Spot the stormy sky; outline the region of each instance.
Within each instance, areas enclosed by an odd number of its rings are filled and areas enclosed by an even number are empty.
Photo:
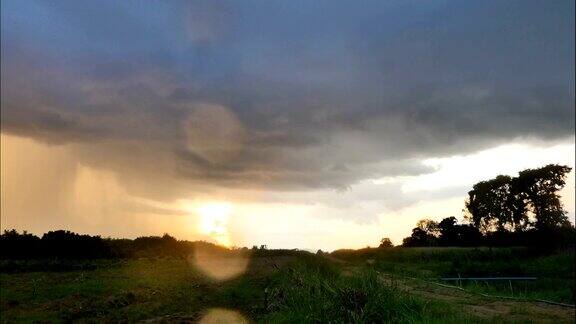
[[[374,245],[381,235],[401,239],[419,218],[460,217],[466,192],[475,181],[549,163],[574,164],[575,99],[574,56],[574,1],[225,1],[52,1],[2,0],[1,16],[2,227],[43,231],[60,227],[103,235],[132,236],[173,232],[185,240],[201,237],[194,229],[197,207],[204,203],[232,205],[224,228],[230,244],[245,245],[260,242],[282,247],[333,248],[343,245]],[[573,218],[573,197],[564,198]],[[575,189],[570,179],[568,196]]]

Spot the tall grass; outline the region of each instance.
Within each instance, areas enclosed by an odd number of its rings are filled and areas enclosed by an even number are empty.
[[[391,323],[446,322],[461,322],[469,319],[451,312],[451,306],[438,302],[428,301],[412,296],[389,284],[379,279],[377,272],[368,270],[362,273],[347,275],[342,274],[325,260],[308,258],[296,263],[291,267],[277,274],[266,291],[266,315],[261,322],[272,323],[372,323],[387,322]]]

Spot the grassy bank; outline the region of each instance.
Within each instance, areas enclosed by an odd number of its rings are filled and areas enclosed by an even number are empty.
[[[380,271],[406,277],[412,277],[435,280],[441,277],[486,277],[529,276],[539,278],[534,282],[521,282],[513,283],[512,291],[508,282],[500,283],[472,282],[465,284],[464,288],[479,292],[524,298],[541,299],[574,304],[575,300],[575,257],[574,250],[568,250],[558,251],[550,254],[523,248],[390,248],[386,249],[365,249],[353,251],[342,250],[332,253],[335,257]]]

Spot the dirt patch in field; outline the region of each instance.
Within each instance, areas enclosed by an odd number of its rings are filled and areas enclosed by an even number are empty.
[[[426,299],[431,299],[444,301],[454,305],[458,305],[466,312],[472,315],[488,319],[503,318],[514,321],[556,322],[563,323],[573,323],[575,318],[575,309],[573,308],[539,302],[518,300],[507,300],[494,297],[487,297],[471,293],[464,290],[439,285],[415,279],[398,279],[386,274],[381,274],[382,280],[407,292]]]

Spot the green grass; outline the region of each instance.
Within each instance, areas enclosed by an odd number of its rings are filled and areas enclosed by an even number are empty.
[[[511,322],[504,317],[480,317],[473,312],[467,313],[456,303],[409,293],[394,284],[382,279],[380,274],[383,270],[401,273],[407,269],[417,274],[440,273],[452,266],[449,255],[466,251],[413,250],[397,251],[372,251],[348,257],[354,262],[344,264],[307,253],[294,253],[287,255],[267,255],[253,256],[245,273],[233,279],[220,282],[207,277],[187,260],[176,258],[117,261],[93,261],[89,271],[66,267],[67,272],[24,272],[0,274],[0,322],[132,322],[169,315],[200,319],[207,310],[218,308],[235,311],[251,322],[268,323],[367,323],[382,322],[405,323],[444,323]],[[570,267],[565,265],[566,256],[557,255],[540,258],[530,266],[549,276],[546,280],[560,280],[559,282],[543,281],[542,286],[560,286],[564,279],[552,278],[555,270],[570,271]],[[365,264],[369,258],[377,260],[372,266],[358,267],[353,264]],[[519,305],[511,311],[521,314],[529,312]],[[540,286],[540,293],[548,290]],[[20,270],[25,270],[25,265],[20,265]]]
[[[365,249],[357,251],[340,251],[333,254],[338,257],[359,264],[366,264],[366,260],[372,260],[370,267],[377,270],[405,277],[413,277],[430,280],[434,280],[440,277],[489,277],[512,276],[531,276],[539,278],[534,282],[513,282],[511,291],[508,283],[481,282],[464,284],[464,287],[473,291],[503,296],[509,296],[533,299],[544,299],[559,302],[574,304],[575,300],[575,255],[573,250],[560,251],[550,255],[541,255],[525,248],[393,248],[389,249]]]
[[[335,267],[324,260],[312,259],[304,259],[291,268],[276,275],[272,285],[267,291],[267,307],[270,312],[261,321],[268,323],[373,323],[381,322],[398,323],[424,323],[439,322],[443,323],[477,321],[480,319],[457,312],[448,304],[414,297],[380,280],[377,273],[373,271],[344,276]]]
[[[319,257],[302,255],[277,271],[250,271],[244,275],[226,282],[216,282],[205,277],[197,271],[185,260],[178,259],[146,260],[135,260],[106,265],[90,271],[10,273],[0,275],[1,322],[68,322],[133,321],[175,314],[197,316],[207,309],[222,308],[237,311],[251,321],[267,323],[286,323],[339,322],[362,323],[385,321],[410,323],[419,322],[450,322],[473,319],[467,315],[455,316],[449,305],[418,299],[381,282],[373,271],[351,276],[343,276],[338,267]]]
[[[199,309],[201,296],[199,286],[202,282],[199,275],[183,260],[175,259],[166,259],[159,261],[143,260],[123,262],[117,265],[100,268],[92,271],[52,272],[36,272],[0,275],[0,281],[2,285],[0,292],[2,312],[2,320],[31,321],[35,319],[44,319],[52,321],[65,321],[92,318],[103,318],[110,321],[125,319],[130,321],[175,312],[193,313]]]

